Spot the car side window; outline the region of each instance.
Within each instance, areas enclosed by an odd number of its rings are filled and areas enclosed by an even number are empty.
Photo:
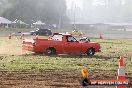
[[[67,36],[67,42],[75,42],[77,40],[75,38],[71,36]]]
[[[52,38],[52,40],[58,41],[62,41],[62,35],[54,35]]]

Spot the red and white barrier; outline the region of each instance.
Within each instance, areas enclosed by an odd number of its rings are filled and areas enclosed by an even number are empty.
[[[117,80],[125,80],[126,79],[125,74],[125,68],[124,57],[122,56],[120,56],[119,64],[118,73]],[[120,85],[115,88],[127,88],[127,87],[123,85]]]
[[[125,70],[124,61],[124,57],[122,56],[120,56],[119,65],[118,74],[117,79],[120,80],[124,80],[125,78]]]

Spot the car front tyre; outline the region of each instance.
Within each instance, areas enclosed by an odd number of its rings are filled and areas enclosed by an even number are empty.
[[[91,48],[87,50],[86,54],[89,56],[93,56],[95,53],[95,49]]]

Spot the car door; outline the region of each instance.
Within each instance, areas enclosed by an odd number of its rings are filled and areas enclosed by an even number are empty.
[[[64,49],[67,54],[80,54],[81,52],[81,44],[73,37],[72,36],[68,36],[67,41],[68,42],[66,42],[64,47],[66,48]]]

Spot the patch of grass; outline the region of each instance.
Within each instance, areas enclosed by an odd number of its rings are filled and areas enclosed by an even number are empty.
[[[0,69],[15,70],[32,70],[37,69],[35,70],[44,69],[42,70],[46,69],[63,70],[70,71],[74,70],[78,70],[82,67],[90,68],[88,69],[93,71],[91,72],[96,72],[97,70],[100,71],[98,70],[102,71],[100,70],[106,71],[117,70],[118,66],[118,59],[115,59],[114,61],[111,59],[105,60],[93,58],[88,58],[86,57],[77,59],[75,58],[67,58],[69,57],[65,58],[57,57],[57,59],[54,57],[44,56],[34,55],[36,56],[32,56],[28,55],[30,56],[7,56],[0,60]],[[132,62],[128,61],[130,60],[125,59],[126,63],[126,68],[127,72],[131,72],[132,74],[131,66],[132,68]]]
[[[132,40],[130,39],[116,39],[110,40],[94,39],[90,40],[93,41],[98,42],[100,43],[102,48],[101,49],[102,52],[98,53],[94,56],[93,57],[81,56],[83,57],[75,56],[51,56],[35,55],[31,53],[23,55],[22,56],[21,49],[22,40],[14,38],[10,40],[6,37],[0,37],[0,69],[11,70],[22,70],[20,71],[29,70],[37,70],[41,72],[46,69],[62,70],[71,71],[80,71],[80,68],[84,67],[90,70],[90,73],[98,73],[102,74],[114,72],[117,72],[119,60],[119,56],[124,54],[125,58],[126,68],[126,72],[131,73],[132,73]]]

